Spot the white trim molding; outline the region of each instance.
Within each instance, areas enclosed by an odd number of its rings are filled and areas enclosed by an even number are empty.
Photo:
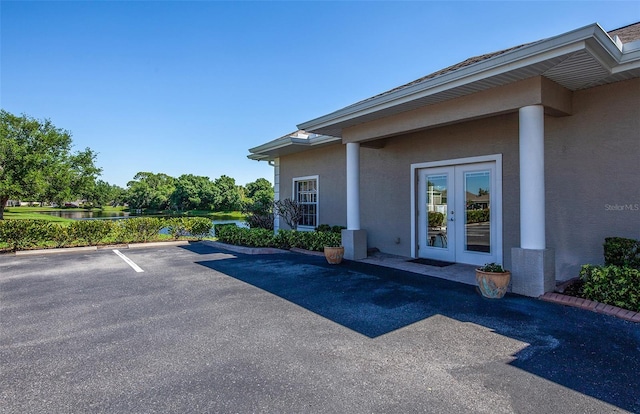
[[[306,181],[315,180],[316,198],[316,203],[315,201],[316,208],[315,212],[316,220],[316,226],[303,226],[299,225],[297,230],[302,231],[313,231],[318,226],[319,222],[319,214],[320,210],[319,205],[320,198],[319,181],[319,175],[311,175],[309,176],[296,177],[292,178],[292,199],[297,201],[296,182],[302,181]]]

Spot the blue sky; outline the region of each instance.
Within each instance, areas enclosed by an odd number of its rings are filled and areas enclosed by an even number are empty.
[[[295,130],[297,125],[415,79],[470,57],[553,36],[596,22],[609,31],[640,20],[640,2],[613,1],[599,2],[416,2],[341,2],[276,2],[68,1],[1,1],[0,6],[0,106],[9,112],[51,119],[56,126],[72,131],[75,149],[89,147],[98,152],[97,165],[103,168],[102,179],[124,187],[138,171],[162,172],[175,177],[188,173],[216,178],[226,173],[242,185],[262,177],[272,180],[272,169],[264,162],[247,160],[248,149]]]

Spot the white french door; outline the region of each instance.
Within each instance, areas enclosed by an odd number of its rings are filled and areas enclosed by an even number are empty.
[[[501,224],[501,191],[497,177],[495,161],[418,169],[418,257],[479,265],[490,262],[500,262],[502,258]]]

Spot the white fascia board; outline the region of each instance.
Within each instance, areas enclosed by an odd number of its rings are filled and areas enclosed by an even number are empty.
[[[292,144],[292,140],[291,136],[287,139],[279,139],[265,143],[265,144],[249,149],[250,153],[258,154],[275,150]]]
[[[622,72],[627,70],[636,69],[640,66],[640,40],[630,43],[624,44],[622,57],[620,60],[620,64],[614,68],[612,72],[615,73]]]
[[[319,135],[314,137],[304,138],[299,138],[289,137],[286,139],[278,139],[248,150],[252,153],[247,158],[260,160],[271,159],[277,156],[276,153],[282,149],[295,146],[302,147],[311,147],[331,143],[337,141],[341,141],[342,138],[325,135]]]
[[[259,161],[268,161],[269,159],[269,157],[265,155],[259,154],[251,154],[247,155],[248,160],[249,159]]]
[[[619,61],[623,54],[604,30],[597,24],[592,24],[558,36],[542,40],[447,73],[370,100],[350,106],[326,115],[298,125],[300,129],[311,131],[319,129],[408,102],[494,76],[560,56],[569,54],[586,48],[586,40],[595,38],[605,51],[604,55],[609,55],[613,61]],[[605,66],[611,70],[611,63]]]

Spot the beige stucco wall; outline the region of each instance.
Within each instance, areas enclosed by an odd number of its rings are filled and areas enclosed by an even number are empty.
[[[512,246],[519,241],[519,226],[518,217],[513,212],[519,210],[518,197],[518,116],[514,113],[404,135],[389,139],[383,149],[361,148],[361,225],[368,233],[368,243],[370,247],[376,247],[385,252],[407,256],[411,254],[411,164],[494,154],[503,154],[503,243],[507,246]],[[507,267],[511,258],[504,254]],[[395,243],[398,237],[401,243]]]
[[[603,263],[603,243],[606,236],[616,236],[640,239],[640,149],[640,79],[635,79],[573,93],[573,116],[558,118],[546,117],[545,134],[547,244],[556,250],[557,278],[561,280],[575,277],[581,265],[587,263]],[[616,210],[616,206],[621,206],[623,210]]]
[[[561,117],[545,116],[545,154],[547,246],[556,250],[556,278],[562,280],[577,276],[580,265],[587,263],[601,263],[603,237],[612,236],[640,238],[640,211],[633,208],[640,203],[640,81],[636,79],[571,93],[571,115]],[[519,175],[518,112],[511,112],[496,116],[389,137],[381,149],[361,147],[361,227],[368,231],[368,247],[376,247],[385,252],[407,256],[411,256],[411,164],[492,154],[503,154],[503,254],[505,267],[510,267],[511,247],[519,247]],[[337,144],[332,146],[281,157],[281,197],[291,197],[292,177],[320,175],[320,223],[346,225],[345,145]],[[567,93],[560,91],[563,100],[567,100]],[[372,130],[363,124],[362,131]]]
[[[292,198],[293,184],[293,179],[300,177],[318,175],[319,213],[319,224],[339,225],[346,226],[346,194],[345,185],[346,163],[346,150],[344,145],[337,144],[326,147],[280,157],[280,199]],[[287,228],[286,224],[280,221],[281,228]]]

